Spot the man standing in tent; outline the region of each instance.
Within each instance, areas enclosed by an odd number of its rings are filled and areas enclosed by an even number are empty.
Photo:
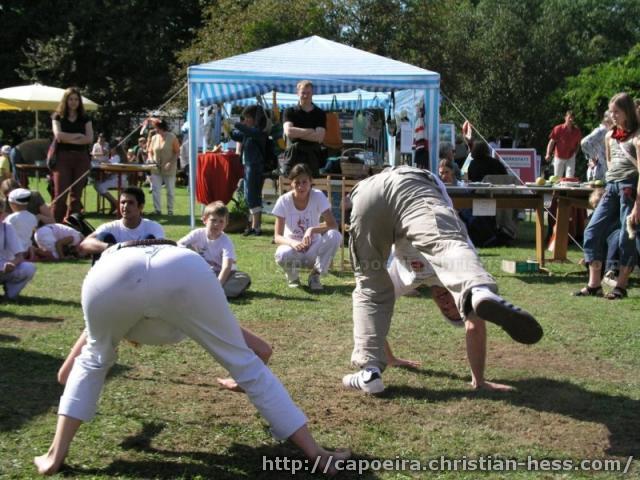
[[[312,81],[302,80],[297,85],[298,105],[285,109],[283,128],[289,143],[285,152],[286,164],[284,173],[287,174],[294,165],[301,163],[308,165],[314,177],[318,177],[322,159],[322,154],[320,146],[324,139],[326,127],[326,113],[321,109],[312,103],[313,89]]]

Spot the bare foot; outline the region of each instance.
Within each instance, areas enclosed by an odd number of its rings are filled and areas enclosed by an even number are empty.
[[[392,357],[394,358],[390,359],[388,365],[394,367],[401,367],[415,369],[419,368],[422,362],[413,360],[400,358],[396,357]]]
[[[239,392],[243,393],[245,391],[231,378],[216,378],[217,382],[224,388],[231,391],[235,392]]]
[[[472,381],[471,385],[474,389],[479,390],[495,391],[504,392],[508,392],[515,391],[515,388],[509,385],[486,381],[479,385],[475,385]]]
[[[45,454],[34,458],[34,463],[40,475],[52,475],[58,472],[64,459],[60,459],[57,463],[49,452]]]
[[[317,471],[329,476],[334,476],[344,470],[346,466],[342,461],[338,466],[340,468],[336,468],[336,461],[341,460],[348,460],[351,456],[351,451],[348,449],[337,449],[334,451],[328,451],[323,449],[317,459],[314,459],[314,473]]]

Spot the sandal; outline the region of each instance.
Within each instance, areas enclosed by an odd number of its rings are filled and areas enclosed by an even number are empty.
[[[624,298],[627,297],[627,290],[624,288],[616,286],[613,290],[605,295],[605,298],[611,300],[619,300]]]
[[[576,292],[572,293],[572,296],[587,296],[602,297],[603,295],[602,286],[594,287],[585,286],[580,290]]]

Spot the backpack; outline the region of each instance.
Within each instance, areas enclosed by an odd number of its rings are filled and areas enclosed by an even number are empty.
[[[64,224],[76,230],[86,237],[95,231],[95,228],[78,213],[73,213],[64,220]]]

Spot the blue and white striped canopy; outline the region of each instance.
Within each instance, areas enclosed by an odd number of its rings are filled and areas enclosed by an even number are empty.
[[[438,73],[364,51],[316,36],[199,65],[188,67],[188,81],[194,88],[196,101],[203,105],[225,102],[263,95],[273,90],[283,93],[296,93],[296,83],[304,78],[314,83],[314,94],[348,93],[361,88],[370,92],[388,92],[392,90],[417,89],[439,89],[440,77]]]
[[[324,110],[329,110],[334,107],[340,110],[348,110],[352,111],[369,108],[386,108],[389,103],[389,92],[370,92],[359,89],[349,93],[325,94],[313,95],[313,103]],[[296,105],[299,100],[296,94],[278,92],[276,95],[276,102],[279,107],[284,108]],[[255,104],[258,100],[254,97],[230,102],[241,107]],[[266,105],[271,110],[273,101],[273,90],[262,97]]]
[[[279,93],[296,94],[296,84],[301,80],[311,80],[314,87],[314,103],[323,94],[345,94],[360,89],[375,93],[396,92],[396,111],[399,104],[407,106],[401,108],[411,112],[418,98],[422,98],[425,106],[425,124],[432,170],[437,171],[438,152],[439,100],[440,74],[431,71],[364,51],[316,36],[312,36],[300,40],[195,66],[188,67],[189,124],[198,126],[198,109],[203,106],[258,97],[274,90]],[[195,183],[199,132],[197,126],[189,138],[190,146],[191,226],[195,226]]]

